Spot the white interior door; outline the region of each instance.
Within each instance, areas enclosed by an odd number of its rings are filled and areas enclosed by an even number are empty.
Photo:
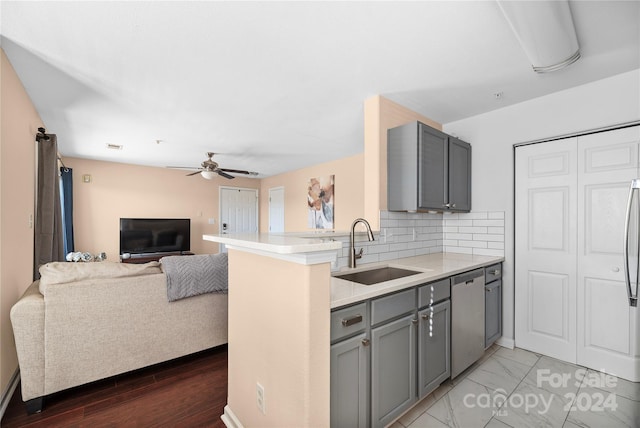
[[[220,187],[220,201],[219,234],[234,233],[258,233],[258,189],[250,189],[226,187]],[[223,244],[220,247],[222,252],[227,251]]]
[[[272,233],[284,232],[285,227],[284,194],[284,187],[269,188],[269,232]]]
[[[624,273],[623,260],[624,226],[628,194],[631,180],[639,177],[639,128],[635,127],[584,136],[578,138],[578,247],[577,352],[577,364],[606,371],[631,380],[640,380],[640,352],[639,348],[638,308],[631,308],[628,303]]]
[[[543,144],[521,146],[516,149],[516,194],[515,301],[515,340],[518,347],[535,351],[570,362],[576,363],[576,275],[577,191],[576,174],[577,138],[570,138]]]

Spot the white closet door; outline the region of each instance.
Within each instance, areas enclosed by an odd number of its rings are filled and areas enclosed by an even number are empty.
[[[631,380],[640,381],[638,353],[638,328],[637,309],[629,306],[626,291],[623,263],[624,224],[630,181],[638,177],[639,155],[639,128],[635,127],[578,137],[578,224],[577,339],[577,363],[592,368],[609,372]]]
[[[516,148],[516,208],[515,336],[516,346],[538,352],[570,362],[576,362],[576,279],[577,187],[576,172],[577,158],[577,138],[569,138],[545,144],[523,146]]]

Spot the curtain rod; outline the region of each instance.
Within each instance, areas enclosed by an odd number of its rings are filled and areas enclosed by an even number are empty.
[[[46,130],[43,126],[38,128],[38,132],[36,135],[36,141],[40,142],[43,140],[47,141],[51,138],[46,134]],[[69,170],[68,169],[65,165],[61,157],[58,154],[57,159],[65,170]]]
[[[42,140],[46,140],[45,141],[50,139],[50,137],[45,133],[46,131],[44,127],[39,127],[38,130],[38,132],[35,137],[36,141],[41,142]]]

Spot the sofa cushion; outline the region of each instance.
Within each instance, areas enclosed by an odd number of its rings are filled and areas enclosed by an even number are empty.
[[[41,294],[46,295],[46,288],[52,285],[67,283],[91,279],[102,279],[127,277],[156,274],[162,273],[159,262],[150,262],[142,264],[132,264],[112,262],[99,262],[83,263],[61,262],[50,262],[40,267],[39,270],[41,276],[40,280],[39,289]]]

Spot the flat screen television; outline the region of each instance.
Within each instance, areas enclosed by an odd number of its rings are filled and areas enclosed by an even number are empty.
[[[190,251],[190,219],[148,218],[120,218],[120,255],[129,254],[133,257],[137,255],[142,255],[162,253],[180,253]]]

